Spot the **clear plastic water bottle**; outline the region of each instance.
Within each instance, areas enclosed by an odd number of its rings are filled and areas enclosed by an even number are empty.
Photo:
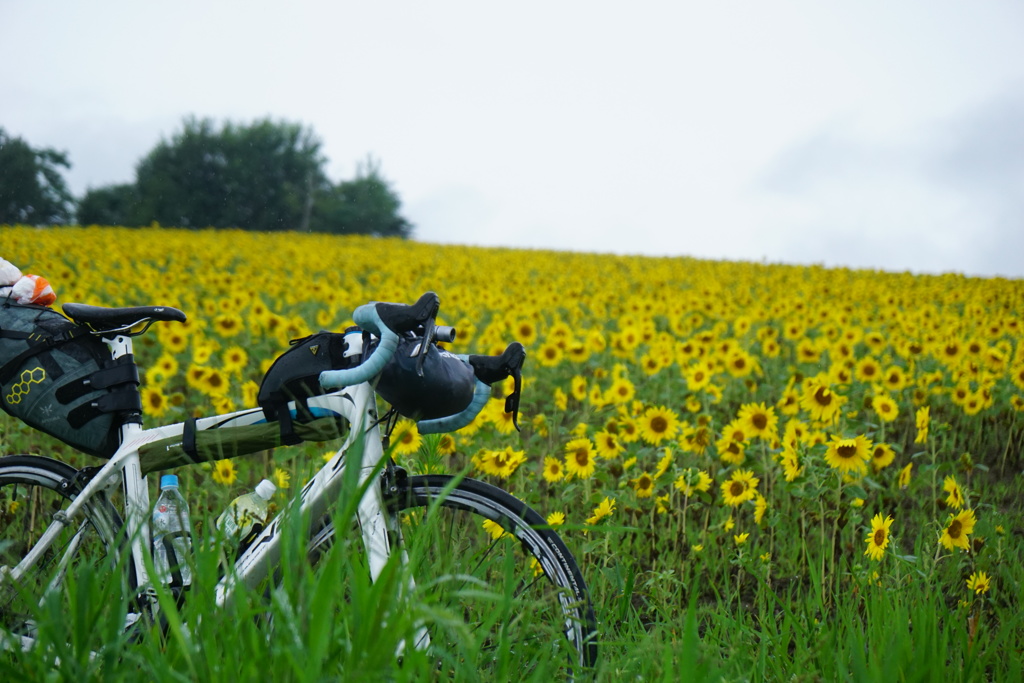
[[[160,484],[161,492],[154,507],[151,523],[154,561],[156,570],[155,582],[178,588],[184,588],[192,584],[192,572],[189,562],[191,551],[192,531],[188,506],[178,487],[178,479],[176,475],[163,475]]]
[[[229,541],[237,543],[239,556],[247,547],[266,526],[269,514],[269,503],[277,488],[273,482],[264,478],[256,487],[255,491],[240,496],[233,500],[217,519],[216,526]]]

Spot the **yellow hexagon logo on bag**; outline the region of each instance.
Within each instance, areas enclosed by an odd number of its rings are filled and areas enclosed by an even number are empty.
[[[43,382],[46,378],[46,371],[41,367],[37,367],[30,370],[25,370],[21,373],[20,380],[11,386],[9,394],[5,396],[5,401],[12,405],[20,403],[23,397],[29,394],[33,384],[37,384]]]

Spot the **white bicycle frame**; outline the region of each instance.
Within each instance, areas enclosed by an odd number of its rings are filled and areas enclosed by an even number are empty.
[[[370,383],[365,382],[325,395],[308,399],[309,408],[317,412],[343,418],[349,423],[349,433],[336,453],[301,490],[298,506],[288,506],[271,521],[238,559],[233,571],[221,579],[216,587],[216,602],[219,607],[229,601],[238,582],[253,587],[268,577],[281,558],[281,532],[287,516],[298,514],[311,521],[319,520],[342,491],[347,463],[346,454],[353,445],[360,443],[358,490],[364,491],[357,508],[357,515],[372,580],[377,580],[392,554],[390,538],[401,539],[396,517],[387,513],[381,485],[367,485],[367,480],[381,473],[385,458],[378,423],[375,392]],[[145,430],[137,423],[127,423],[121,426],[121,446],[64,511],[56,513],[52,524],[17,566],[0,568],[0,580],[17,580],[32,567],[52,544],[62,528],[78,517],[86,503],[98,492],[113,488],[119,480],[123,483],[127,536],[141,594],[148,597],[151,608],[156,609],[157,603],[144,560],[150,552],[150,499],[148,485],[140,460],[140,449],[156,441],[183,436],[184,422]],[[254,409],[196,420],[196,431],[264,422],[262,410]],[[132,337],[103,338],[115,359],[133,352]],[[51,589],[61,580],[67,564],[77,549],[84,526],[67,547]],[[420,649],[430,643],[422,628],[415,643]],[[407,596],[416,587],[410,576],[405,587]]]

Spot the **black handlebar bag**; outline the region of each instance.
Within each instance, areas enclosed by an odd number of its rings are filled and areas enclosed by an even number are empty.
[[[83,452],[106,459],[112,456],[120,444],[120,425],[123,419],[138,419],[141,412],[138,372],[131,355],[114,361],[106,345],[86,328],[74,323],[49,307],[15,304],[7,300],[0,304],[0,406],[5,412]]]
[[[419,355],[422,350],[422,339],[401,338],[393,356],[382,372],[376,387],[377,393],[392,405],[399,414],[414,420],[426,420],[447,417],[462,412],[473,401],[476,385],[476,378],[472,367],[457,356],[432,344],[426,344],[426,356],[420,365]]]

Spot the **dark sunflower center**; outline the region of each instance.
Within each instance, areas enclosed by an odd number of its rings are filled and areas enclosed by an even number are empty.
[[[640,478],[637,483],[639,490],[645,490],[651,487],[652,483],[652,479],[648,475],[644,474]]]
[[[746,488],[745,484],[740,481],[733,481],[730,485],[729,489],[730,493],[733,497],[737,497],[741,495],[745,492]]]
[[[947,533],[951,538],[956,539],[960,537],[962,530],[962,524],[959,519],[955,519],[949,526],[947,530]]]
[[[668,426],[668,422],[664,417],[659,415],[653,418],[650,423],[650,427],[652,431],[658,433],[662,433],[666,431]]]
[[[886,539],[886,533],[884,529],[879,529],[875,531],[873,538],[873,542],[878,546],[882,546]]]
[[[752,418],[752,422],[755,427],[759,430],[763,430],[767,427],[768,421],[767,415],[761,413],[757,413]]]
[[[586,467],[589,463],[589,452],[585,449],[578,449],[575,453],[575,459],[577,463],[580,467]]]
[[[836,448],[836,452],[838,456],[844,459],[849,459],[855,457],[857,453],[857,449],[855,445],[841,445]]]
[[[813,397],[817,404],[823,407],[826,407],[830,405],[832,401],[831,391],[825,387],[820,387],[814,393]]]

